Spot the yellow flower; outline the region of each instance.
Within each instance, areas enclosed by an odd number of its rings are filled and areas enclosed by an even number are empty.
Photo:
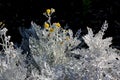
[[[50,32],[54,32],[54,28],[50,28],[49,30]]]
[[[55,23],[55,26],[59,28],[61,27],[60,23],[58,22],[59,23]]]
[[[46,12],[49,16],[51,12],[51,10],[49,9],[47,9]]]
[[[47,29],[49,28],[49,24],[46,22],[45,21],[44,28]]]

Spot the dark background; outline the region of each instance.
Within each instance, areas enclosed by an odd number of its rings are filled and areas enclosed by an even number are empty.
[[[9,29],[8,34],[12,36],[12,41],[16,43],[16,42],[20,43],[21,41],[21,37],[18,28],[20,27],[24,27],[29,28],[31,24],[30,25],[31,21],[33,21],[37,23],[37,24],[42,26],[44,22],[46,19],[44,15],[43,17],[43,13],[46,9],[50,8],[54,8],[56,11],[52,18],[52,22],[60,22],[62,26],[65,26],[67,24],[75,33],[80,27],[82,31],[82,33],[80,34],[85,35],[87,32],[86,27],[88,26],[92,28],[94,32],[95,33],[99,31],[101,27],[105,20],[109,23],[109,27],[107,31],[105,33],[107,34],[103,37],[113,37],[113,46],[119,49],[120,49],[120,0],[70,0],[72,1],[68,0],[0,0],[0,21],[4,22],[5,23],[7,28]]]

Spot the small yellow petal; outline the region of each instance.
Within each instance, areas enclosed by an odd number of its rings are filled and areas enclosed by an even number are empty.
[[[44,27],[46,29],[50,28],[49,27],[49,24],[45,22]]]
[[[50,28],[49,30],[50,32],[54,32],[54,28]]]
[[[59,28],[61,27],[60,23],[58,22],[59,23],[55,23],[55,26]]]
[[[46,12],[48,15],[52,12],[51,11],[50,9],[47,9]]]

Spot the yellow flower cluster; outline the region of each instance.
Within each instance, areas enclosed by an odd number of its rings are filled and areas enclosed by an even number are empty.
[[[49,23],[45,22],[44,24],[44,28],[50,31],[50,32],[54,32],[54,28],[50,27]],[[60,23],[55,23],[55,25],[58,29],[59,28],[61,27]]]
[[[48,32],[54,32],[54,28],[50,27],[50,26],[46,21],[44,24],[44,28],[48,30],[50,31]]]
[[[48,32],[49,30],[48,37],[52,36],[51,35],[55,30],[62,30],[63,34],[65,35],[67,36],[63,39],[61,40],[63,41],[59,41],[60,46],[61,45],[65,44],[63,43],[70,40],[70,36],[68,36],[66,35],[68,32],[69,31],[62,28],[60,23],[58,22],[56,22],[51,25],[51,21],[50,23],[52,13],[56,12],[55,11],[55,9],[51,8],[52,9],[47,9],[45,13],[45,15],[48,19],[49,20],[44,23],[44,28],[47,29]],[[59,28],[60,28],[61,29],[59,29]]]
[[[48,30],[50,32],[54,32],[55,28],[56,27],[56,28],[60,28],[61,26],[59,22],[55,23],[52,24],[56,26],[54,27],[51,27],[53,26],[49,24],[51,24],[50,21],[44,23],[44,28]],[[48,17],[48,21],[50,19],[51,15],[51,14],[55,12],[55,9],[51,8],[52,9],[46,9],[45,16]]]
[[[44,24],[44,28],[48,30],[50,31],[48,32],[54,32],[54,28],[50,27],[50,26],[46,21]]]

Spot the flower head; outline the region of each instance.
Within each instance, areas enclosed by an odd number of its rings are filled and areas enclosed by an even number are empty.
[[[46,22],[45,22],[44,27],[46,29],[47,29],[51,26]]]
[[[47,15],[50,15],[51,11],[52,10],[48,9],[46,11]]]
[[[60,23],[58,22],[59,23],[55,23],[55,26],[59,28],[61,27]]]
[[[49,30],[50,32],[54,32],[54,28],[50,28]]]

